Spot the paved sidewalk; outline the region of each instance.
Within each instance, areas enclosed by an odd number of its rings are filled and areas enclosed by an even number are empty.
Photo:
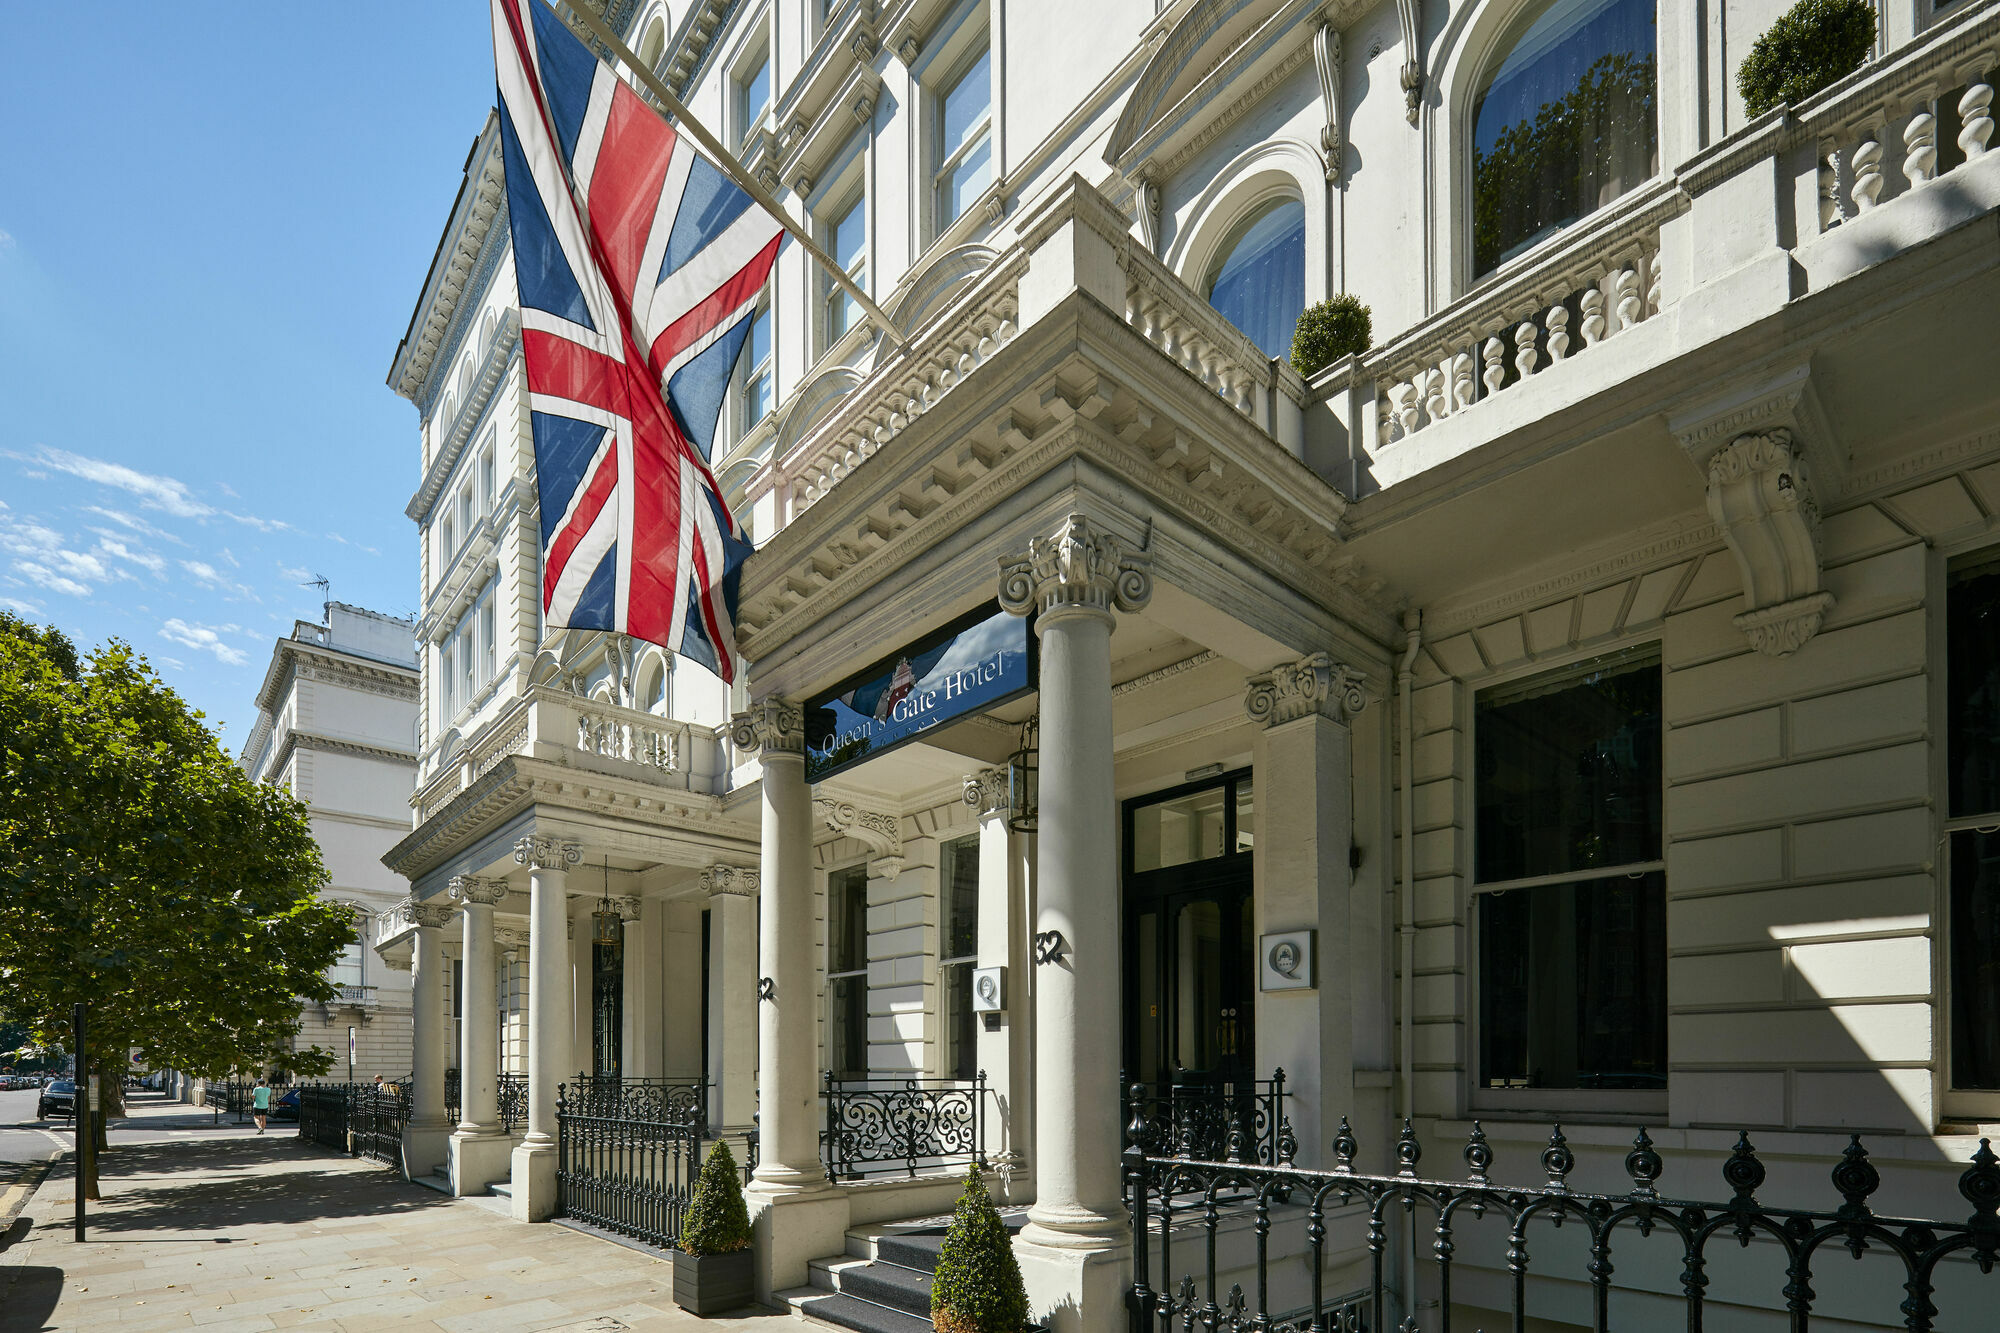
[[[198,1327],[213,1333],[284,1328],[320,1330],[433,1329],[461,1333],[556,1330],[566,1333],[795,1333],[806,1326],[790,1314],[699,1320],[673,1306],[668,1262],[554,1225],[517,1225],[486,1203],[449,1199],[374,1163],[333,1156],[301,1143],[289,1124],[257,1137],[253,1129],[198,1127],[181,1107],[142,1108],[101,1167],[102,1203],[93,1204],[89,1237],[80,1247],[71,1238],[74,1180],[68,1159],[57,1165],[25,1208],[15,1243],[0,1253],[0,1333],[37,1333],[111,1326],[123,1333]]]

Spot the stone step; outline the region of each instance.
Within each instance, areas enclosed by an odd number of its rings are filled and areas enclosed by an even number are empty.
[[[809,1288],[783,1293],[786,1302],[794,1312],[806,1318],[863,1333],[930,1333],[934,1326],[928,1316],[922,1318],[839,1292],[827,1292]]]

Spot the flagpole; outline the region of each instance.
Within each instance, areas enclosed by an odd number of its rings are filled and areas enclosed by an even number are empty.
[[[621,59],[647,89],[677,121],[676,130],[688,132],[730,177],[778,220],[838,286],[851,296],[891,341],[901,347],[907,340],[891,319],[853,279],[842,266],[794,222],[787,209],[696,119],[686,107],[586,4],[564,5],[598,42],[599,40]],[[551,0],[538,0],[574,33],[577,28]]]

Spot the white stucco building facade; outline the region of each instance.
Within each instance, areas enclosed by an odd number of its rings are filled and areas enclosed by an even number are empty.
[[[410,621],[336,602],[327,604],[324,624],[297,621],[290,635],[278,640],[257,698],[258,714],[238,760],[252,780],[284,786],[304,804],[330,878],[324,895],[353,909],[358,937],[331,975],[339,990],[335,1001],[305,1006],[298,1043],[330,1050],[335,1056],[334,1078],[346,1079],[351,1030],[354,1076],[361,1080],[407,1076],[411,1059],[410,978],[365,946],[376,920],[406,896],[408,886],[382,864],[381,855],[406,831],[408,795],[414,781],[417,674]]]
[[[732,691],[649,646],[539,626],[539,522],[496,125],[486,123],[389,379],[420,413],[424,693],[412,831],[386,855],[414,896],[381,950],[417,961],[419,1099],[411,1130],[468,1190],[502,1180],[524,1219],[555,1210],[555,1081],[578,1073],[704,1081],[714,1131],[761,1130],[752,1194],[763,1293],[830,1285],[851,1229],[939,1212],[952,1190],[940,1176],[854,1183],[830,1159],[827,1091],[890,1079],[982,1084],[981,1149],[1026,1217],[1016,1245],[1036,1308],[1065,1333],[1124,1321],[1134,1239],[1120,1188],[1121,1084],[1219,1104],[1286,1071],[1282,1108],[1302,1167],[1332,1168],[1345,1116],[1365,1170],[1389,1170],[1403,1119],[1438,1161],[1480,1127],[1498,1180],[1530,1184],[1558,1120],[1581,1188],[1626,1190],[1625,1154],[1643,1125],[1684,1197],[1715,1198],[1739,1132],[1779,1159],[1767,1197],[1825,1207],[1825,1172],[1858,1132],[1905,1216],[1963,1217],[1958,1172],[2000,1116],[1993,758],[1986,618],[2000,600],[1994,327],[2000,163],[1989,151],[2000,4],[1886,0],[1873,57],[1806,103],[1746,118],[1732,71],[1783,6],[1595,0],[766,3],[611,4],[613,24],[900,324],[885,337],[787,247],[726,408],[713,467],[754,538],[738,621],[749,679]],[[1019,644],[1021,685],[875,754],[848,723],[920,711],[951,631]],[[469,1113],[455,1132],[422,1098],[455,1012],[466,1066],[526,1072],[530,1111],[519,1142]],[[1372,346],[1303,377],[1284,358],[1298,309],[1345,291],[1372,309]],[[1465,1326],[1498,1326],[1507,1257],[1467,1241],[1452,1299]],[[1684,1325],[1675,1276],[1620,1268],[1621,1328]],[[1328,1217],[1327,1294],[1368,1287],[1367,1220],[1352,1209]],[[1438,1318],[1429,1234],[1391,1256],[1394,1317]],[[1584,1278],[1535,1271],[1536,1328],[1589,1327]],[[1894,1323],[1901,1279],[1841,1298],[1838,1327]],[[1730,1327],[1780,1326],[1782,1282],[1728,1295]],[[459,957],[497,990],[453,1010],[441,961]],[[618,970],[592,954],[593,910],[623,920]],[[1246,1219],[1228,1264],[1249,1289]]]

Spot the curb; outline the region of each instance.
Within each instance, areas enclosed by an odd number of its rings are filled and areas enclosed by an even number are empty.
[[[6,1239],[17,1219],[57,1162],[68,1158],[69,1152],[58,1152],[37,1164],[31,1164],[21,1179],[0,1193],[0,1249],[7,1248],[10,1243]]]

